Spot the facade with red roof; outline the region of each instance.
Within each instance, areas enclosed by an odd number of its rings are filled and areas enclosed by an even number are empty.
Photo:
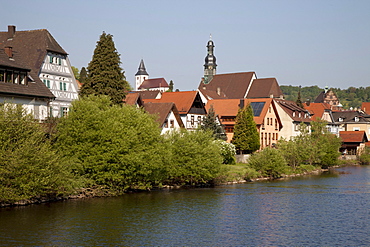
[[[280,132],[280,137],[285,138],[283,139],[289,140],[293,137],[297,136],[301,134],[301,129],[300,125],[303,123],[309,127],[311,122],[310,113],[306,110],[298,106],[295,102],[279,99],[273,99],[276,103],[278,114],[282,122],[283,127]]]
[[[174,103],[180,115],[184,125],[186,129],[193,130],[199,127],[202,123],[203,118],[206,114],[206,110],[201,98],[199,92],[195,91],[185,91],[181,92],[163,92],[160,99],[143,99],[145,104],[146,103],[150,102],[154,103],[158,102],[159,103]]]
[[[167,103],[158,103],[146,102],[148,103],[144,103],[144,110],[150,114],[155,115],[156,120],[159,124],[162,130],[161,134],[163,134],[169,131],[178,129],[183,128],[185,127],[181,119],[181,117],[177,109],[175,104],[171,102]]]
[[[144,91],[146,90],[154,91],[167,92],[165,91],[169,90],[169,86],[165,79],[163,78],[154,78],[152,79],[148,79],[144,80],[140,86],[139,86],[138,90]]]
[[[338,136],[339,132],[339,128],[340,124],[335,122],[332,112],[330,104],[326,103],[303,103],[305,109],[309,111],[312,120],[315,121],[319,120],[323,120],[327,122],[327,128],[329,132]]]
[[[344,154],[352,155],[356,155],[360,153],[365,147],[366,142],[368,142],[368,139],[366,134],[365,131],[339,131],[339,136],[342,140],[342,147],[341,145],[340,151]]]
[[[261,98],[259,99],[220,99],[210,100],[207,102],[206,109],[208,110],[212,107],[220,119],[221,123],[224,127],[227,137],[227,141],[231,142],[233,136],[233,132],[235,124],[235,120],[239,109],[244,107],[248,104],[251,104],[254,114],[254,120],[257,126],[257,130],[260,135],[260,139],[261,149],[262,149],[268,146],[274,146],[278,142],[279,136],[279,132],[282,128],[282,124],[277,111],[276,104],[271,98]]]

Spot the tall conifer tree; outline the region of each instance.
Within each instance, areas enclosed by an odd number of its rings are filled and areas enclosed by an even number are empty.
[[[258,150],[260,147],[259,133],[258,133],[256,125],[253,118],[254,117],[253,110],[250,103],[243,108],[239,110],[236,119],[236,123],[234,127],[234,135],[232,139],[232,143],[236,146],[237,151],[241,154],[246,153],[252,153]]]
[[[125,79],[124,73],[121,67],[120,55],[117,51],[114,44],[112,35],[103,32],[94,51],[92,59],[87,68],[88,73],[85,81],[80,91],[80,96],[92,95],[109,95],[113,103],[117,104],[121,103],[125,95],[130,88],[129,84]]]
[[[81,84],[82,82],[82,85],[85,81],[87,77],[87,72],[85,67],[82,67],[79,75],[79,80]]]
[[[202,130],[210,130],[213,134],[214,138],[217,139],[226,140],[227,138],[225,134],[225,132],[222,125],[221,124],[217,122],[217,117],[214,110],[213,106],[211,106],[208,112],[208,114],[203,117],[203,123],[201,127]]]

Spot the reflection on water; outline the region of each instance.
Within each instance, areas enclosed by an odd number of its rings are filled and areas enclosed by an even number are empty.
[[[104,245],[149,246],[177,245],[184,246],[300,246],[306,245],[311,246],[370,246],[370,228],[368,223],[370,219],[370,167],[346,167],[338,169],[331,173],[294,179],[223,186],[212,188],[184,190],[160,191],[130,194],[114,198],[99,198],[69,201],[15,208],[0,209],[0,245],[5,246],[24,245],[83,246]]]

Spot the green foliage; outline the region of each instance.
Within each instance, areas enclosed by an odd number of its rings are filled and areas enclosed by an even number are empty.
[[[215,140],[215,143],[218,144],[219,147],[221,151],[220,152],[223,158],[223,164],[235,164],[236,162],[235,158],[236,150],[235,146],[232,144],[222,140]]]
[[[365,165],[369,165],[370,163],[370,148],[368,147],[366,147],[361,153],[358,158],[360,163],[360,164]]]
[[[169,87],[168,93],[169,92],[173,92],[174,86],[174,84],[172,80],[170,80]]]
[[[78,80],[81,81],[79,82],[83,84],[85,81],[87,77],[87,72],[85,67],[82,67],[80,73],[79,72],[79,76]]]
[[[287,170],[287,167],[286,162],[283,156],[279,150],[272,148],[268,147],[259,152],[254,154],[249,158],[248,162],[251,167],[260,172],[261,176],[267,176],[273,178],[278,178],[282,176]]]
[[[123,105],[112,105],[108,96],[89,96],[73,102],[68,118],[63,118],[58,126],[57,147],[61,154],[79,164],[80,168],[78,174],[91,180],[92,184],[102,185],[116,191],[123,191],[129,188],[138,189],[149,188],[158,181],[163,180],[166,176],[165,168],[163,165],[168,154],[166,154],[167,150],[163,144],[163,139],[160,135],[160,129],[158,125],[151,116],[141,110],[131,106]]]
[[[338,159],[340,155],[339,150],[341,143],[340,138],[328,132],[326,128],[326,122],[321,120],[311,122],[311,130],[304,124],[301,125],[301,134],[289,141],[284,140],[280,140],[277,146],[289,165],[294,169],[303,164],[314,165],[319,165],[323,167],[333,166],[338,164]]]
[[[120,57],[115,47],[113,40],[113,36],[104,32],[103,32],[96,46],[92,60],[87,67],[88,73],[87,77],[80,91],[80,96],[95,95],[108,95],[111,99],[113,103],[117,104],[121,103],[130,87],[128,83],[125,79],[124,73],[120,67],[121,62]]]
[[[221,165],[223,159],[220,153],[219,146],[215,143],[211,133],[203,131],[193,131],[181,130],[179,131],[174,131],[167,133],[166,138],[169,143],[168,149],[170,150],[170,161],[168,166],[169,178],[172,183],[189,184],[205,183],[214,179],[220,173]]]
[[[234,144],[236,148],[239,153],[252,153],[258,150],[260,146],[259,134],[257,130],[256,124],[254,120],[253,110],[250,104],[247,104],[243,109],[239,109],[238,113],[236,117],[236,123],[234,127],[234,134],[232,139],[232,143]]]
[[[78,68],[77,68],[73,66],[71,66],[75,79],[79,80],[79,72]]]
[[[361,102],[370,102],[370,87],[365,87],[367,88],[361,87],[358,88],[352,87],[347,88],[349,89],[331,88],[336,94],[338,98],[344,109],[357,108],[361,107]],[[311,86],[309,87],[305,87],[301,88],[301,97],[303,102],[306,102],[308,100],[313,103],[317,96],[325,89],[322,89],[317,86]],[[297,86],[293,86],[281,86],[280,87],[284,94],[287,100],[296,101],[300,88]]]
[[[203,118],[201,129],[205,131],[209,131],[208,130],[212,132],[215,139],[225,140],[228,138],[227,137],[223,128],[221,124],[217,121],[217,117],[213,108],[213,106],[211,106],[208,112]]]
[[[0,105],[0,203],[13,203],[22,200],[32,200],[43,197],[52,198],[59,196],[64,196],[71,193],[74,185],[67,164],[62,164],[62,161],[52,149],[50,143],[40,125],[34,121],[32,115],[27,115],[21,105],[7,104]]]

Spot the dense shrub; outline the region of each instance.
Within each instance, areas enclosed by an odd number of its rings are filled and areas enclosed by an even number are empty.
[[[261,176],[265,176],[273,178],[277,178],[281,177],[281,175],[285,173],[287,168],[286,162],[283,156],[279,150],[272,148],[267,147],[260,152],[254,154],[249,158],[248,162],[250,166],[260,172]]]
[[[188,184],[205,183],[214,179],[219,173],[221,168],[222,158],[219,147],[216,143],[211,132],[199,131],[192,131],[183,130],[179,131],[174,131],[167,134],[166,137],[169,145],[168,147],[170,151],[170,161],[168,166],[169,180],[172,183]]]
[[[40,125],[33,120],[33,116],[26,113],[22,106],[13,104],[4,104],[0,106],[0,203],[13,203],[22,200],[31,200],[43,197],[52,198],[59,196],[65,196],[72,192],[74,183],[67,164],[63,162],[52,149],[50,143]]]
[[[56,146],[61,154],[79,164],[80,168],[78,171],[79,175],[90,179],[91,183],[106,186],[116,191],[123,191],[129,188],[149,188],[155,183],[160,181],[167,176],[164,164],[167,156],[168,158],[167,149],[164,145],[164,141],[160,133],[159,127],[152,117],[136,107],[124,105],[111,105],[109,97],[105,96],[90,96],[73,102],[69,116],[61,121],[58,127],[58,132]]]

